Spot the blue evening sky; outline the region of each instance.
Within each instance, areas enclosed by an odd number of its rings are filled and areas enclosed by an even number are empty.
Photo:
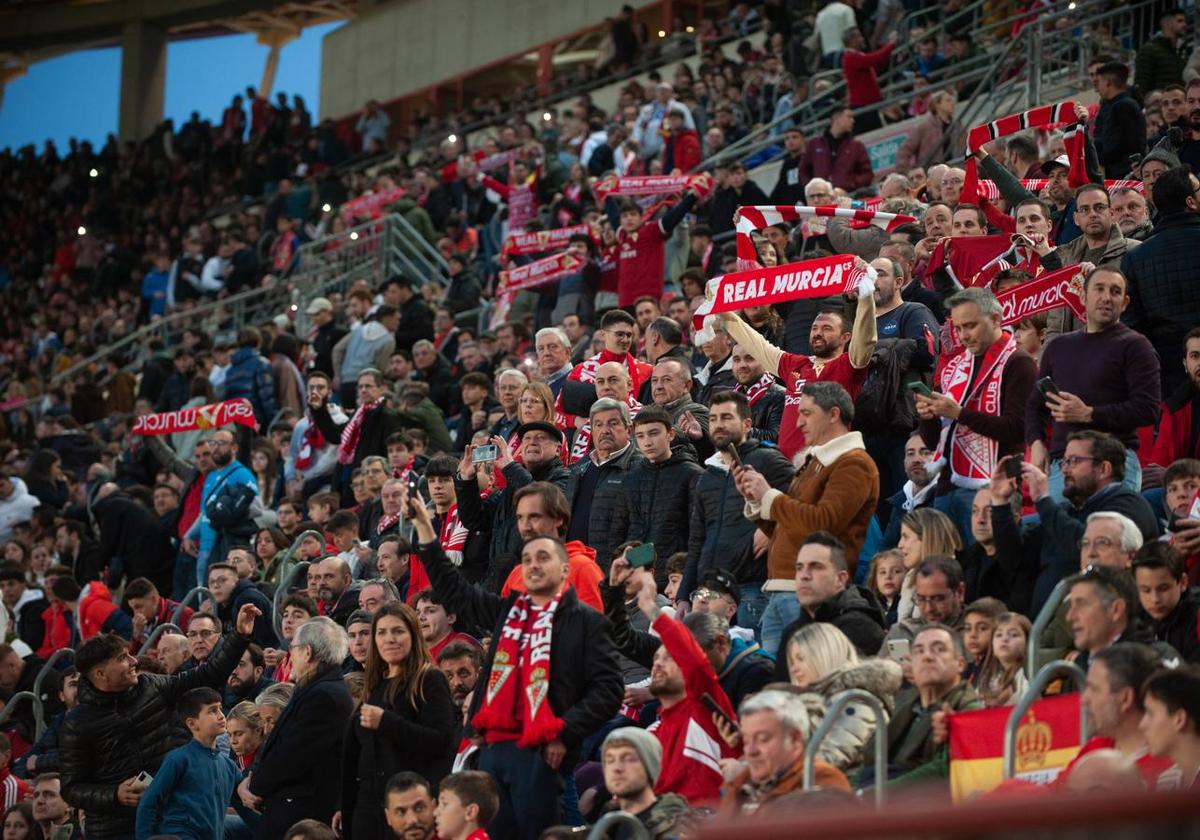
[[[6,84],[0,108],[0,149],[53,139],[61,152],[71,136],[100,145],[108,134],[117,130],[120,69],[120,50],[116,47],[75,52],[32,65],[26,75]],[[178,124],[188,119],[193,110],[216,122],[234,94],[260,82],[268,48],[257,43],[253,35],[245,34],[172,42],[168,44],[165,112]],[[299,93],[315,117],[318,111],[321,38],[339,24],[333,23],[305,29],[300,37],[283,47],[272,92]]]

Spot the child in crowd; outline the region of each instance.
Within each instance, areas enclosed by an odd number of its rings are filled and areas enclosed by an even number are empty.
[[[686,552],[676,552],[669,557],[665,565],[667,581],[663,594],[673,604],[681,598],[685,598],[691,593],[684,593],[680,595],[679,590],[682,580],[687,557]]]
[[[1028,640],[1031,630],[1029,618],[1017,613],[1006,612],[997,617],[992,634],[991,649],[974,682],[980,695],[988,707],[1008,705],[1013,705],[1027,689],[1028,683],[1024,671]]]
[[[210,687],[191,689],[179,700],[178,711],[193,739],[168,754],[139,802],[136,820],[136,836],[141,840],[156,835],[174,835],[184,840],[209,840],[223,835],[225,815],[235,789],[241,778],[241,773],[233,761],[216,746],[216,739],[227,730],[220,694]]]
[[[890,626],[896,622],[901,590],[906,571],[903,555],[898,549],[889,549],[876,554],[871,558],[867,581],[867,588],[878,596],[885,609],[887,624]]]
[[[441,781],[436,814],[437,836],[442,840],[488,840],[488,835],[484,827],[493,817],[498,809],[499,801],[496,785],[489,773],[468,770],[452,774]]]
[[[992,647],[992,637],[996,622],[1000,615],[1007,611],[1005,604],[997,599],[985,597],[977,600],[968,605],[964,612],[963,629],[963,640],[968,656],[968,664],[964,677],[973,683],[974,679],[978,674]]]
[[[1163,473],[1163,505],[1165,512],[1165,518],[1162,523],[1164,531],[1168,537],[1172,536],[1172,526],[1176,520],[1190,518],[1189,513],[1197,494],[1200,490],[1200,459],[1183,458],[1172,463]],[[1193,580],[1200,571],[1200,556],[1185,557],[1185,568]]]

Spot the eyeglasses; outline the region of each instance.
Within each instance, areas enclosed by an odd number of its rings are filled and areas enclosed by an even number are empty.
[[[217,635],[217,631],[213,630],[200,630],[198,631],[188,631],[186,635],[187,639],[194,639],[199,638],[206,639],[211,637]]]
[[[1101,459],[1091,456],[1069,456],[1061,459],[1061,465],[1065,467],[1073,468],[1085,462],[1093,462],[1098,461]]]
[[[233,440],[220,440],[214,439],[210,442],[213,447],[228,447],[233,445]]]
[[[921,595],[914,595],[913,601],[917,606],[921,607],[938,604],[943,604],[949,601],[951,597],[951,593],[941,593],[927,596]]]

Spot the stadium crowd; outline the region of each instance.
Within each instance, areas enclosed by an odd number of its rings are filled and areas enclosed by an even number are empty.
[[[300,98],[234,100],[219,124],[167,125],[141,145],[0,154],[0,182],[14,198],[0,213],[4,406],[0,407],[0,700],[17,699],[0,732],[4,839],[72,838],[561,838],[615,810],[633,815],[653,838],[692,836],[707,819],[785,813],[824,801],[866,808],[854,794],[880,784],[872,745],[885,740],[887,787],[948,789],[955,713],[1016,704],[1027,690],[1026,656],[1070,660],[1087,673],[1054,689],[1078,695],[1094,727],[1075,759],[1048,786],[1007,782],[1001,795],[1196,788],[1200,759],[1200,461],[1200,299],[1189,254],[1200,245],[1200,82],[1188,67],[1185,14],[1170,7],[1134,54],[1096,55],[1089,69],[1099,108],[1074,107],[1023,132],[997,126],[981,143],[953,120],[960,89],[938,88],[938,74],[976,48],[954,0],[931,12],[910,108],[863,121],[844,108],[811,137],[798,113],[762,158],[695,173],[703,159],[812,101],[805,74],[817,66],[844,68],[851,107],[877,102],[904,4],[831,1],[812,19],[791,19],[781,3],[736,3],[727,18],[697,26],[702,39],[767,29],[762,50],[746,43],[735,62],[704,40],[700,69],[626,87],[613,114],[582,100],[536,125],[515,118],[466,149],[462,138],[416,148],[447,124],[406,126],[399,141],[374,103],[355,126],[313,125]],[[289,277],[300,244],[346,229],[366,206],[403,215],[446,257],[450,279],[361,273],[342,294],[304,296],[299,310],[215,336],[193,328],[173,347],[157,339],[53,383],[54,376],[151,320]],[[854,278],[835,294],[714,309],[729,274],[842,259]],[[857,131],[919,115],[891,173],[876,174]],[[866,690],[881,706],[854,701],[816,751],[815,792],[802,783],[806,745],[838,693]],[[1067,277],[1077,303],[1013,314],[1050,275]],[[526,266],[563,252],[574,259],[553,283],[522,288],[512,280]],[[633,63],[641,42],[627,17],[613,20],[613,73]],[[632,179],[687,172],[652,196],[622,193]],[[769,195],[747,175],[756,162],[783,156]],[[240,206],[219,230],[208,211],[266,192],[265,207]],[[369,176],[345,162],[387,150],[396,156]],[[1062,606],[1039,639],[1031,622],[1061,590]]]

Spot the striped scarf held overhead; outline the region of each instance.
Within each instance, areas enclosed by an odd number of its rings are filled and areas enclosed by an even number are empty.
[[[1046,128],[1065,123],[1076,123],[1075,102],[1069,100],[1056,104],[1039,106],[1031,109],[1006,116],[994,121],[975,126],[968,132],[968,153],[973,155],[988,142],[1033,128]]]
[[[741,206],[738,210],[736,231],[738,267],[739,271],[761,267],[751,236],[753,232],[772,225],[797,222],[809,218],[817,217],[850,219],[852,227],[874,226],[889,232],[901,225],[917,221],[913,216],[885,213],[867,209],[861,210],[831,206],[779,205]]]

